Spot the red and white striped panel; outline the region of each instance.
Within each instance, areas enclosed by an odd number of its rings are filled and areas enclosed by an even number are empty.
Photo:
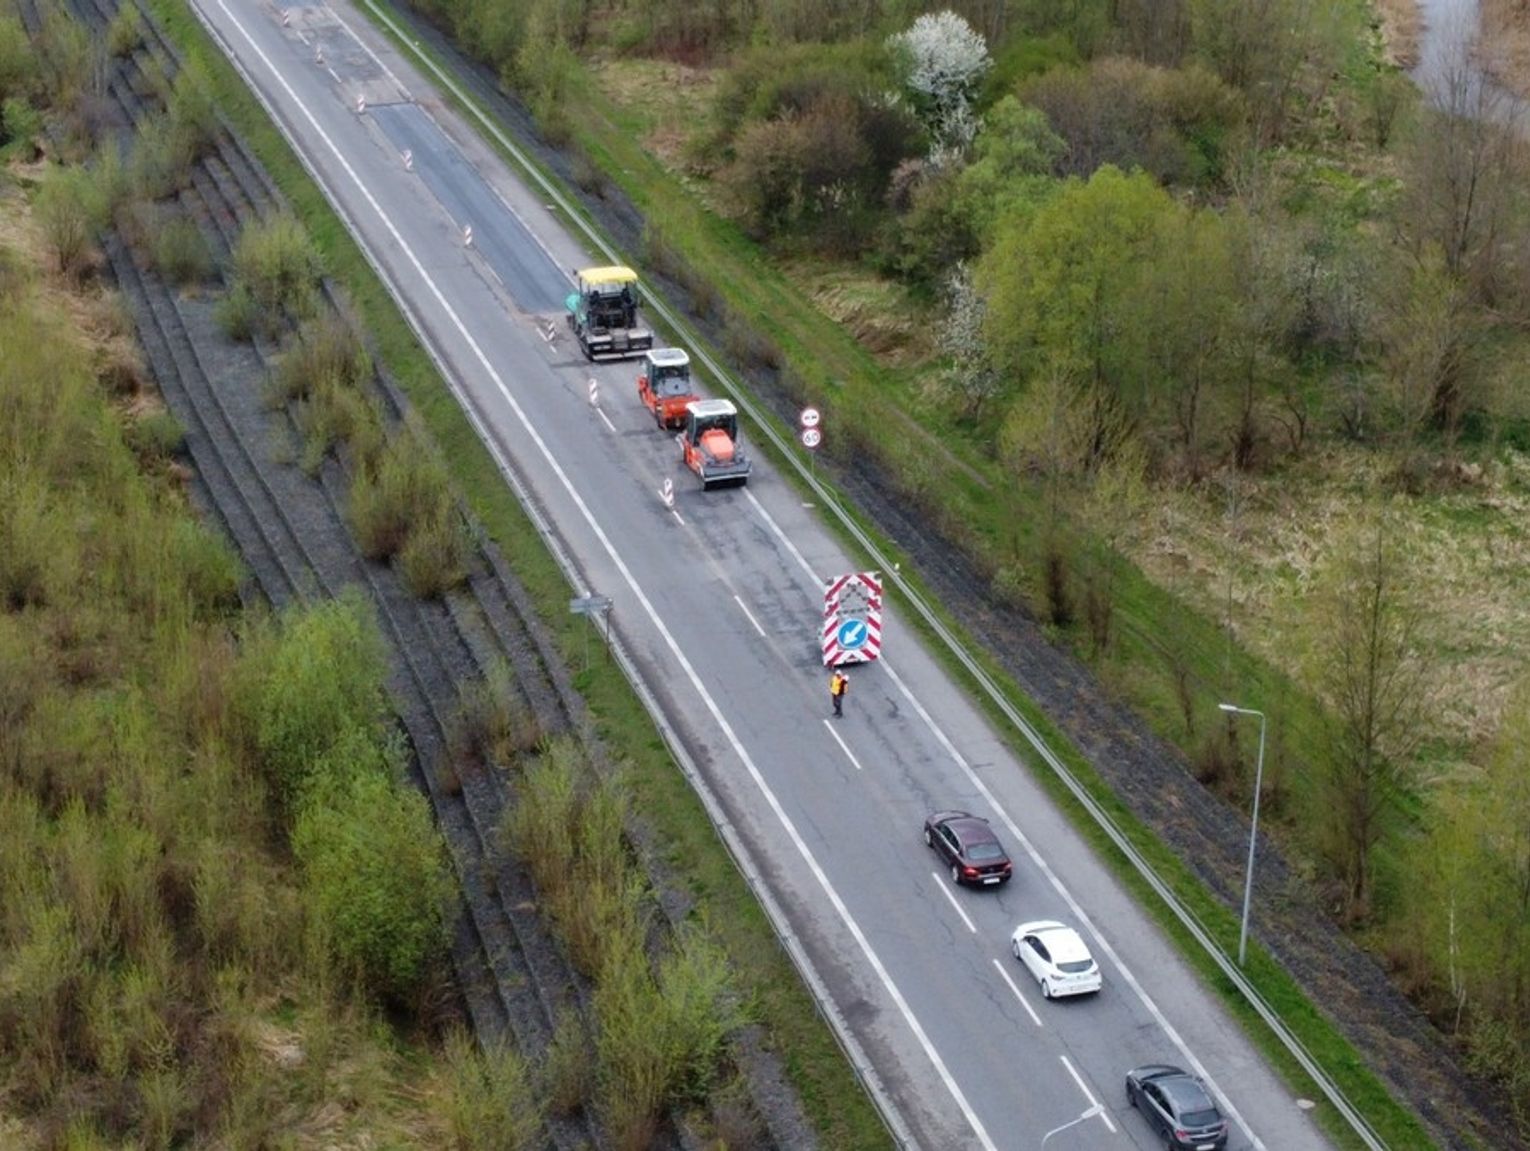
[[[824,665],[832,667],[875,660],[880,654],[882,623],[882,586],[879,572],[852,572],[831,579],[825,584],[824,616],[820,639]]]

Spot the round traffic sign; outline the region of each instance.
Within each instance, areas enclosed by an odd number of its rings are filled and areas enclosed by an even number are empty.
[[[805,447],[812,449],[816,448],[822,441],[822,435],[821,431],[814,427],[805,427],[801,433],[801,441]]]
[[[806,407],[800,412],[799,419],[800,425],[805,429],[817,428],[821,421],[821,413],[815,407]]]
[[[867,641],[869,634],[869,630],[865,622],[859,619],[847,619],[841,623],[837,630],[836,637],[838,644],[842,650],[853,651],[863,646]]]

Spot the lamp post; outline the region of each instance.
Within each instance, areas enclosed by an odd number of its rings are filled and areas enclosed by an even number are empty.
[[[1046,1133],[1039,1146],[1038,1151],[1044,1151],[1047,1141],[1053,1136],[1065,1130],[1099,1115],[1103,1109],[1099,1103],[1095,1103],[1077,1117]]]
[[[1250,839],[1246,872],[1246,877],[1239,942],[1238,961],[1240,968],[1244,965],[1245,959],[1256,842],[1262,781],[1262,765],[1265,742],[1266,717],[1262,711],[1240,707],[1222,702],[1219,706],[1223,712],[1255,716],[1260,719],[1260,733],[1256,772],[1256,781],[1253,802]]]

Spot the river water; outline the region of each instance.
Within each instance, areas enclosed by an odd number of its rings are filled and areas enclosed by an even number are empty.
[[[1439,108],[1467,116],[1506,120],[1519,119],[1523,102],[1492,79],[1480,65],[1477,45],[1480,17],[1479,0],[1417,0],[1423,23],[1419,41],[1419,60],[1410,75],[1429,100]]]

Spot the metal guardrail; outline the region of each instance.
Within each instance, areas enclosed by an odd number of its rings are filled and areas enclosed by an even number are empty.
[[[673,330],[686,338],[694,353],[850,535],[899,590],[906,601],[1029,744],[1231,982],[1370,1151],[1389,1151],[1388,1145],[1287,1026],[1256,987],[1215,941],[1202,923],[1179,899],[991,676],[917,590],[893,567],[892,562],[795,451],[795,441],[785,436],[726,369],[708,351],[693,328],[657,295],[647,296],[650,306]],[[376,0],[359,0],[415,57],[418,63],[442,83],[586,238],[594,250],[614,264],[624,259],[592,225],[558,185],[554,184],[445,69],[441,68]],[[906,1141],[907,1129],[896,1113],[884,1116],[898,1141]],[[703,791],[703,802],[716,815],[715,798]],[[882,1091],[872,1091],[882,1109],[889,1103]],[[788,945],[800,968],[807,959]],[[809,980],[817,995],[823,990],[816,976]],[[637,669],[624,659],[629,679]],[[671,746],[678,746],[678,736],[668,732]],[[742,867],[747,877],[756,875],[752,866]],[[686,772],[697,783],[695,770]]]

